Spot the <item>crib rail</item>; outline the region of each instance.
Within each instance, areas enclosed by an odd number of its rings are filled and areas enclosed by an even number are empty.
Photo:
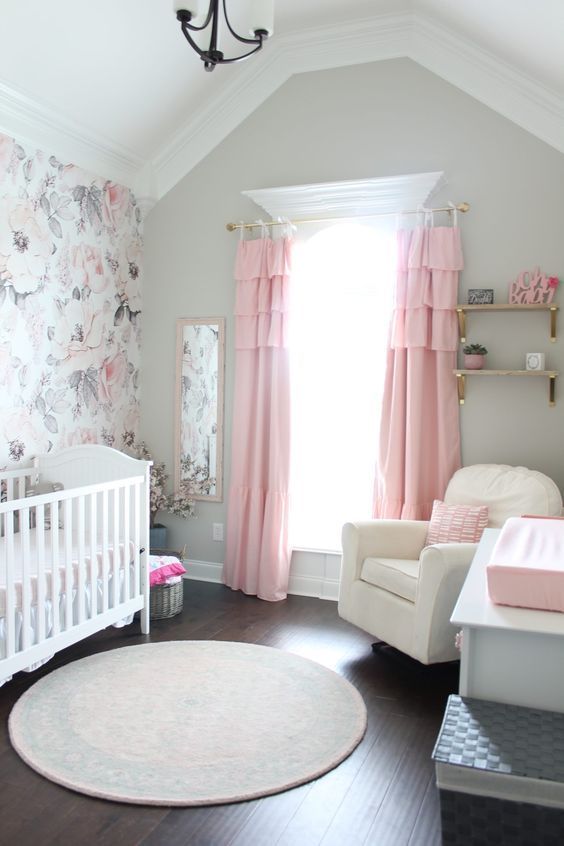
[[[38,474],[37,468],[32,467],[27,468],[20,468],[10,471],[6,470],[0,471],[0,488],[2,493],[1,497],[2,501],[10,502],[16,499],[25,497],[27,489],[36,481]]]
[[[146,560],[148,553],[143,510],[146,506],[146,477],[141,475],[28,497],[25,496],[26,484],[37,475],[37,468],[1,474],[8,500],[0,502],[0,624],[3,628],[2,651],[0,661],[0,681],[20,669],[30,666],[60,649],[145,607],[148,592]]]

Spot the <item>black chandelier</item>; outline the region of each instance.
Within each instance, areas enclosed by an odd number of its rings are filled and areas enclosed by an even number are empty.
[[[213,71],[217,64],[224,64],[238,62],[252,55],[262,48],[264,40],[273,34],[273,12],[274,0],[253,0],[251,24],[249,30],[250,38],[239,35],[233,28],[229,20],[226,5],[226,0],[209,0],[209,7],[203,21],[199,26],[191,22],[199,16],[201,0],[174,0],[174,9],[184,35],[191,46],[199,55],[203,62],[206,71]],[[230,33],[237,41],[247,45],[254,45],[249,51],[233,58],[226,58],[217,45],[220,11],[221,5],[226,26]],[[211,26],[209,45],[208,49],[202,49],[196,42],[190,33],[205,32]]]

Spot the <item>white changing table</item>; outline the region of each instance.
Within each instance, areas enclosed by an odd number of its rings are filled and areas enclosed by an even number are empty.
[[[564,712],[564,613],[516,608],[493,604],[489,598],[486,581],[486,565],[500,529],[486,529],[479,545],[450,621],[463,631],[459,691],[460,695],[559,712]]]

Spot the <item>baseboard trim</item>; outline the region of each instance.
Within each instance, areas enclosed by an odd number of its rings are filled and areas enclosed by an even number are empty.
[[[221,584],[222,582],[222,576],[223,564],[214,562],[200,561],[191,559],[186,563],[188,568],[184,578],[186,579]]]
[[[338,580],[313,576],[295,575],[290,574],[288,593],[292,595],[297,595],[336,601],[338,598],[339,584]],[[216,562],[199,561],[190,559],[187,563],[187,571],[183,578],[190,580],[221,584],[223,564]]]
[[[294,576],[290,574],[288,593],[294,595],[306,596],[333,601],[338,601],[339,583],[337,580],[328,579],[311,576]]]

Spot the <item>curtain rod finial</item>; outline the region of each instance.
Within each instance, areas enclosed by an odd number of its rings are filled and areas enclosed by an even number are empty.
[[[465,212],[469,211],[471,205],[467,202],[461,202],[457,207],[457,209],[461,212],[465,213]]]

